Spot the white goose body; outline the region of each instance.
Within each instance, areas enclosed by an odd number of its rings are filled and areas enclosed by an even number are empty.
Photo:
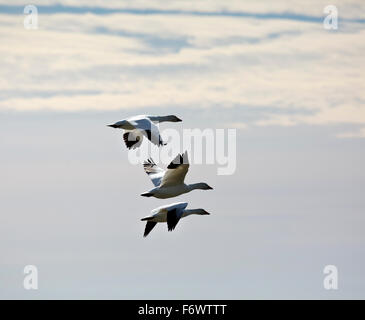
[[[151,215],[141,219],[141,221],[147,221],[145,229],[144,236],[145,237],[150,233],[157,223],[167,223],[168,231],[174,230],[177,224],[181,218],[194,214],[199,215],[209,215],[209,213],[203,209],[194,209],[186,210],[188,203],[184,202],[175,203],[159,207],[151,211]]]
[[[173,115],[164,116],[160,116],[138,115],[130,118],[119,121],[113,124],[108,126],[115,128],[124,129],[123,139],[128,149],[134,149],[140,146],[143,140],[143,135],[154,144],[160,146],[165,144],[162,140],[159,130],[155,123],[164,122],[178,122],[183,121],[177,117]]]
[[[173,161],[169,165],[166,171],[158,167],[151,158],[144,162],[144,169],[151,179],[155,187],[149,191],[141,194],[142,196],[159,198],[160,199],[164,199],[174,197],[191,191],[196,189],[207,190],[213,189],[205,183],[184,184],[184,180],[188,171],[189,165],[187,154],[187,151],[186,153],[177,155]]]
[[[182,194],[187,193],[192,190],[189,186],[185,184],[180,185],[168,187],[157,187],[153,189],[146,193],[143,193],[142,196],[152,196],[156,198],[163,199],[165,199],[177,196]]]

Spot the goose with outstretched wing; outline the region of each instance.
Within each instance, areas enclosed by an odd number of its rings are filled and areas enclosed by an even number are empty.
[[[167,223],[168,231],[173,231],[181,218],[194,214],[199,215],[209,215],[209,213],[203,209],[186,209],[188,203],[184,202],[176,203],[159,207],[151,211],[151,215],[141,219],[141,221],[145,221],[147,222],[145,227],[144,236],[145,237],[150,233],[157,223]]]
[[[205,183],[184,184],[184,180],[189,168],[189,164],[187,152],[185,150],[185,153],[177,155],[172,162],[168,165],[167,170],[163,170],[155,164],[152,158],[150,158],[143,164],[145,172],[147,173],[155,187],[150,191],[142,193],[141,195],[147,197],[154,197],[162,199],[174,197],[191,191],[196,189],[207,190],[214,189]]]
[[[115,123],[107,126],[115,128],[124,129],[123,139],[128,149],[135,149],[140,146],[143,140],[144,136],[154,144],[158,146],[165,145],[162,139],[160,134],[159,129],[156,124],[162,122],[178,122],[183,121],[177,117],[173,115],[163,116],[158,116],[138,115],[140,116],[131,117],[127,119],[119,121]]]

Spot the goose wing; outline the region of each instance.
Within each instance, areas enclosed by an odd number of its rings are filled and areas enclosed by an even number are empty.
[[[133,130],[131,131],[126,131],[123,135],[123,139],[127,148],[130,149],[134,149],[140,146],[143,140],[143,135],[137,130]]]
[[[183,209],[178,207],[172,209],[167,212],[167,223],[168,231],[170,231],[174,230],[177,224],[182,216],[183,212]]]
[[[160,116],[156,116],[146,115],[146,119],[147,118],[154,123],[159,123],[161,121],[161,117]]]
[[[157,223],[158,222],[148,221],[147,222],[145,228],[144,234],[143,236],[145,237],[150,233]]]
[[[157,187],[160,185],[162,177],[164,176],[165,171],[159,167],[155,164],[152,158],[149,158],[148,160],[143,163],[144,170],[150,178],[155,187]]]
[[[188,159],[187,152],[183,153],[185,154],[178,154],[175,158],[169,165],[162,178],[160,186],[163,187],[179,185],[184,183],[184,180],[189,168],[189,164]]]
[[[146,136],[153,144],[158,145],[156,146],[164,145],[164,143],[162,140],[158,127],[151,121],[147,118],[141,118],[143,119],[138,119],[131,121],[131,122],[135,128],[140,130],[142,134]]]

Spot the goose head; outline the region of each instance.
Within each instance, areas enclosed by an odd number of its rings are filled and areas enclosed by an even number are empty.
[[[165,117],[167,118],[169,122],[182,122],[182,120],[176,116],[174,115],[169,115]]]
[[[196,214],[201,215],[210,215],[210,213],[203,209],[196,209]]]
[[[198,183],[197,185],[196,183],[196,187],[197,189],[206,190],[210,190],[214,189],[211,187],[206,183]]]

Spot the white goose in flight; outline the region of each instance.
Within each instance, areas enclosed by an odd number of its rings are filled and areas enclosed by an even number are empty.
[[[184,180],[188,171],[189,165],[187,151],[186,153],[177,155],[173,161],[168,166],[166,171],[158,167],[154,162],[152,158],[150,158],[143,164],[145,172],[149,175],[155,188],[147,192],[141,194],[142,196],[149,197],[153,197],[163,199],[174,197],[186,193],[196,189],[207,190],[214,189],[205,183],[184,184]]]
[[[179,202],[181,203],[176,203],[159,207],[151,211],[151,215],[141,219],[141,221],[147,221],[144,233],[144,238],[148,235],[157,223],[162,223],[167,222],[168,231],[174,230],[177,224],[181,218],[194,214],[201,215],[209,215],[209,213],[203,209],[194,209],[186,210],[188,203],[184,202]]]
[[[155,123],[164,122],[181,122],[182,120],[177,117],[173,115],[163,116],[157,116],[139,115],[123,120],[117,122],[107,126],[115,128],[124,129],[123,139],[128,149],[134,149],[140,146],[142,142],[144,135],[154,144],[158,146],[165,145],[161,138],[159,130]]]

